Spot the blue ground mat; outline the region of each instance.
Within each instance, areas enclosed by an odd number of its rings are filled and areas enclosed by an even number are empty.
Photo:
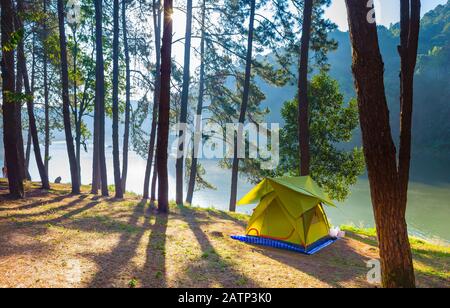
[[[317,242],[310,246],[306,250],[304,247],[289,243],[270,239],[252,236],[231,236],[232,239],[240,241],[245,243],[264,246],[292,251],[308,255],[312,255],[316,253],[334,243],[338,239],[330,238],[325,238]]]

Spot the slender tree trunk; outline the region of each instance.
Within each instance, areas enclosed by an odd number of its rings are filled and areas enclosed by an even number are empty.
[[[31,82],[31,93],[34,93],[35,86],[35,82],[36,60],[36,33],[35,29],[33,29],[32,42],[32,61]],[[32,137],[30,129],[28,131],[27,141],[26,156],[25,169],[27,173],[27,178],[30,182],[32,179],[29,171],[29,167],[31,155],[31,151]]]
[[[78,115],[78,113],[76,113],[77,120],[75,126],[76,124],[75,131],[76,136],[75,138],[76,148],[76,152],[77,164],[79,172],[79,177],[81,181],[81,119]]]
[[[100,172],[99,151],[99,132],[100,128],[99,117],[99,102],[98,104],[100,94],[98,94],[99,90],[99,82],[97,78],[99,77],[99,73],[98,62],[96,64],[96,92],[94,106],[94,122],[93,145],[93,160],[92,177],[92,181],[91,194],[97,195],[101,184],[100,177]],[[99,55],[97,51],[96,59],[99,60]]]
[[[113,119],[112,128],[113,134],[112,138],[113,144],[113,159],[114,171],[115,193],[115,197],[119,199],[123,199],[122,183],[120,165],[119,138],[119,0],[114,0],[113,9],[113,79],[113,97],[112,107]]]
[[[49,151],[50,143],[50,120],[49,116],[50,116],[49,98],[48,75],[48,60],[47,49],[44,45],[43,52],[43,76],[44,98],[45,127],[44,138],[45,139],[44,144],[44,162],[46,173],[49,174],[49,163],[50,155]],[[47,0],[43,0],[43,3],[45,19],[43,23],[44,41],[47,41],[48,36],[47,23]]]
[[[98,193],[98,185],[101,184],[102,196],[109,196],[108,188],[106,162],[105,153],[105,103],[104,68],[103,47],[102,43],[103,35],[102,22],[103,18],[102,5],[102,0],[95,0],[96,35],[96,84],[95,107],[94,126],[96,126],[94,132],[94,152],[92,193]]]
[[[45,170],[45,166],[41,154],[38,133],[34,111],[33,92],[32,94],[28,76],[24,54],[23,55],[23,49],[18,52],[22,54],[19,56],[22,63],[22,73],[24,81],[25,89],[27,96],[27,106],[29,122],[29,128],[32,139],[35,158],[40,176],[42,185],[42,188],[47,190],[51,188],[50,187],[48,176]]]
[[[248,104],[250,92],[251,72],[252,65],[253,43],[254,26],[256,5],[255,0],[251,0],[251,4],[250,19],[249,24],[248,41],[246,61],[246,66],[244,86],[243,97],[240,113],[239,120],[239,126],[237,136],[235,139],[234,150],[234,155],[232,168],[231,191],[230,203],[229,208],[231,212],[236,212],[237,192],[238,177],[239,167],[239,154],[238,156],[240,142],[244,137],[243,131],[243,127],[246,119],[246,115]]]
[[[41,180],[43,190],[44,189],[50,189],[48,177],[45,171],[45,167],[41,155],[38,134],[34,112],[33,93],[31,89],[28,73],[26,65],[26,60],[24,50],[24,44],[23,40],[21,40],[18,47],[18,64],[20,67],[20,72],[22,76],[25,88],[25,92],[27,95],[27,106],[29,122],[29,128],[33,143],[33,147],[36,161]],[[23,0],[18,0],[18,14],[16,17],[18,28],[23,28],[23,24],[20,19],[20,15],[24,12]]]
[[[81,181],[81,117],[79,117],[79,110],[77,92],[78,85],[77,82],[77,69],[78,51],[77,30],[76,24],[73,27],[74,46],[73,59],[74,57],[73,64],[73,69],[74,75],[73,86],[74,106],[74,110],[75,140],[76,154],[76,158],[80,181]]]
[[[25,164],[25,153],[23,136],[22,123],[22,101],[19,101],[18,108],[18,112],[16,113],[17,119],[17,133],[19,144],[19,159],[21,160],[19,173],[21,176],[23,181],[27,179]],[[16,93],[22,94],[23,90],[22,68],[20,65],[19,61],[16,61]],[[14,21],[15,23],[15,30],[19,29],[19,25],[16,17]]]
[[[99,124],[99,129],[100,127],[99,134],[99,162],[101,181],[101,186],[102,196],[107,197],[109,196],[108,180],[107,176],[106,157],[106,151],[105,128],[105,119],[106,115],[105,110],[105,93],[103,89],[101,97],[101,103],[99,106],[99,117],[100,115]],[[104,84],[104,70],[102,70],[103,80],[102,78]]]
[[[130,60],[128,40],[127,29],[126,6],[126,1],[122,0],[122,17],[123,39],[125,60],[126,74],[126,97],[125,116],[125,120],[124,137],[123,144],[122,183],[122,189],[125,193],[126,188],[128,169],[128,161],[130,126],[131,102],[131,85],[130,64]]]
[[[11,0],[1,0],[1,34],[2,56],[1,66],[2,72],[2,84],[3,104],[2,108],[3,114],[3,134],[4,142],[6,167],[8,172],[8,183],[11,198],[18,199],[25,197],[22,177],[18,171],[20,170],[19,147],[19,142],[17,132],[17,116],[20,104],[15,101],[13,95],[15,92],[14,54],[14,50],[8,48],[12,33],[14,32],[14,12],[13,5]]]
[[[80,170],[80,180],[82,179],[81,176],[81,151],[82,123],[84,114],[86,111],[86,104],[87,104],[86,100],[88,100],[87,93],[87,85],[90,81],[92,77],[92,75],[91,77],[92,72],[89,72],[87,79],[85,81],[85,86],[84,91],[79,108],[79,109],[76,115],[77,119],[76,124],[77,122],[76,129],[76,137],[77,135],[76,145],[77,165],[79,166]]]
[[[27,178],[27,171],[25,167],[25,150],[23,137],[22,122],[22,104],[20,103],[19,111],[17,117],[18,115],[17,125],[19,144],[19,154],[20,164],[19,166],[20,170],[20,174],[24,182]]]
[[[206,2],[207,1],[203,0],[202,7],[201,33],[200,52],[200,70],[199,89],[199,93],[197,106],[197,110],[196,112],[197,116],[195,124],[195,133],[193,146],[192,153],[192,158],[190,174],[187,194],[186,203],[188,204],[192,204],[193,196],[195,189],[196,179],[197,175],[198,157],[198,148],[200,144],[202,139],[201,126],[204,97],[205,79],[205,26],[206,6]]]
[[[173,0],[164,0],[164,28],[161,55],[161,90],[158,119],[157,157],[158,179],[158,207],[160,212],[165,213],[169,212],[169,201],[168,196],[169,192],[168,173],[168,145],[169,127],[170,105],[170,90],[172,57],[172,38],[173,22],[172,18],[173,14]]]
[[[98,143],[98,128],[96,129],[94,128],[94,140],[97,139],[97,141],[94,141],[93,158],[93,168],[92,173],[93,171],[91,193],[95,195],[98,195],[101,184],[100,171],[99,156]],[[95,135],[97,135],[96,139]]]
[[[193,5],[192,0],[187,0],[187,9],[185,43],[184,59],[183,78],[183,84],[181,102],[181,108],[179,125],[181,125],[179,133],[179,142],[178,155],[176,163],[176,204],[183,205],[183,193],[184,179],[183,175],[184,171],[184,160],[186,132],[188,109],[190,78],[191,47],[192,33],[192,7]]]
[[[156,190],[158,178],[157,165],[157,163],[155,163],[155,165],[153,169],[152,181],[151,186],[151,194],[150,201],[153,205],[156,200]]]
[[[406,206],[409,180],[411,156],[411,151],[412,135],[411,137],[412,126],[414,87],[414,76],[417,60],[418,44],[420,28],[420,20],[421,2],[418,0],[401,0],[401,44],[398,49],[401,59],[401,88],[400,107],[401,111],[400,128],[401,126],[400,137],[399,166],[398,165],[399,179],[401,184],[402,196],[402,201]]]
[[[80,194],[80,182],[76,159],[71,123],[71,117],[69,95],[69,79],[68,74],[67,51],[65,31],[65,20],[64,4],[63,0],[57,0],[58,10],[59,31],[60,39],[61,67],[62,95],[63,103],[63,112],[65,135],[71,175],[72,183],[72,194]]]
[[[99,118],[98,101],[97,94],[96,95],[94,106],[94,122],[93,145],[93,160],[92,177],[92,181],[91,194],[97,195],[101,184],[100,181],[100,175],[99,152],[99,124],[98,116]],[[96,68],[96,76],[98,76],[98,68]],[[97,85],[97,78],[96,83]],[[98,59],[98,54],[97,57]],[[96,91],[97,92],[97,88]]]
[[[17,124],[16,126],[19,145],[19,162],[20,160],[19,168],[19,172],[21,176],[23,181],[27,179],[27,171],[25,157],[25,151],[23,138],[22,123],[22,102],[19,102],[18,110],[17,115]],[[21,85],[17,87],[17,92],[15,93],[22,93],[23,84],[23,80],[21,79],[20,79],[20,84]],[[17,77],[22,75],[22,74],[21,70],[17,70],[16,75]],[[18,84],[19,80],[18,80],[16,84]]]
[[[389,111],[385,94],[384,79],[384,65],[380,51],[376,23],[367,22],[367,16],[371,8],[367,8],[366,3],[359,0],[346,0],[349,19],[350,35],[353,48],[353,72],[355,79],[355,87],[357,92],[364,151],[367,167],[379,244],[382,269],[382,281],[384,287],[415,287],[415,281],[411,250],[409,241],[405,216],[407,186],[403,181],[407,181],[399,171],[398,166],[409,164],[410,149],[406,148],[400,149],[400,153],[406,150],[406,154],[400,154],[399,163],[397,167],[396,150],[392,137],[389,119]],[[418,40],[418,26],[420,21],[420,1],[414,1],[413,22],[409,23],[408,29],[417,29],[408,34],[412,42]],[[411,133],[411,123],[401,123],[405,125],[401,127],[403,137]],[[402,108],[402,118],[411,116],[412,108]],[[403,15],[406,6],[402,5]],[[404,22],[402,31],[406,29]],[[410,52],[413,51],[412,43]]]
[[[31,145],[32,139],[30,129],[28,130],[27,139],[27,144],[25,154],[25,169],[27,173],[27,180],[30,181],[32,180],[31,176],[29,172],[29,168],[31,155]]]
[[[153,2],[153,15],[155,34],[155,49],[156,61],[155,86],[153,104],[152,118],[152,122],[147,160],[144,183],[144,187],[143,198],[148,200],[149,196],[150,179],[152,167],[154,160],[155,147],[157,132],[158,116],[160,95],[161,79],[161,10],[161,1],[156,2],[155,0]],[[154,168],[156,171],[156,162]]]
[[[102,58],[99,52],[98,45],[102,43],[98,37],[101,32],[102,23],[97,20],[97,16],[100,15],[101,17],[101,9],[99,13],[97,3],[95,3],[95,16],[96,20],[95,25],[95,45],[96,43],[95,52],[96,61],[95,70],[95,90],[94,107],[93,148],[93,157],[92,161],[93,165],[92,170],[92,174],[91,193],[97,196],[100,186],[100,180],[99,147],[99,132],[100,124],[98,119],[99,117],[99,98],[101,94],[99,87],[99,81],[101,76],[101,72],[99,72],[99,63]]]
[[[77,163],[80,167],[80,180],[81,178],[81,143],[82,131],[81,133],[82,128],[83,118],[85,114],[87,107],[88,101],[90,100],[88,97],[88,85],[91,81],[95,73],[95,69],[90,70],[84,82],[84,89],[79,108],[77,115],[76,114],[77,119],[76,124],[77,122],[76,132],[77,138],[76,142],[77,150],[76,148],[77,154]],[[93,48],[91,55],[91,60],[95,59],[94,58],[95,48]],[[95,37],[94,30],[92,32],[92,37]]]
[[[32,141],[30,129],[29,127],[27,134],[27,139],[25,151],[25,161],[24,165],[26,176],[26,180],[31,181],[32,179],[30,174],[29,169],[31,154],[31,143]],[[33,29],[32,42],[32,77],[32,88],[33,90],[35,63],[35,36],[34,31]],[[20,2],[18,0],[18,4],[17,6],[19,11],[20,5],[19,7]],[[19,52],[18,54],[18,65],[19,63]],[[17,15],[16,18],[18,17]]]
[[[308,87],[308,69],[309,51],[311,32],[313,0],[305,0],[304,3],[303,22],[301,44],[301,51],[299,65],[298,97],[299,101],[298,108],[298,132],[300,153],[300,176],[308,176],[310,173],[310,143],[309,120],[309,110]]]

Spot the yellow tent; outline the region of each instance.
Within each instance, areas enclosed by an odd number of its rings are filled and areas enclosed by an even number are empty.
[[[335,206],[328,196],[324,193],[311,177],[283,177],[281,178],[268,178],[264,180],[239,201],[238,205],[245,205],[259,203],[254,211],[247,228],[247,236],[279,241],[292,244],[307,249],[328,238],[330,229],[329,223],[322,205]]]

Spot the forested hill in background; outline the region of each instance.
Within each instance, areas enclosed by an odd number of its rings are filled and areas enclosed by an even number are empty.
[[[450,18],[450,0],[447,4],[438,6],[423,17],[420,36],[419,56],[415,82],[415,89],[414,124],[413,128],[414,138],[414,153],[435,153],[449,156],[450,152]],[[394,136],[399,136],[399,81],[400,59],[396,49],[399,42],[399,24],[388,27],[379,26],[379,41],[385,65],[385,82],[389,105],[391,112],[391,120]],[[351,49],[348,32],[335,31],[331,35],[339,44],[339,50],[329,53],[330,75],[339,82],[342,91],[348,99],[356,97],[354,89],[351,68]],[[296,93],[296,86],[290,86],[282,88],[274,88],[264,85],[262,88],[267,97],[264,105],[270,108],[269,122],[278,122],[282,121],[280,114],[281,107],[285,101],[293,98]],[[355,135],[355,143],[360,143],[360,133]]]
[[[414,132],[414,154],[438,154],[448,158],[450,151],[450,27],[450,0],[444,5],[440,5],[425,15],[422,20],[419,47],[419,55],[415,81],[415,97],[413,134]],[[386,91],[391,112],[391,121],[395,138],[399,135],[399,81],[400,59],[396,50],[399,43],[399,24],[388,27],[379,26],[379,39],[385,65],[385,75]],[[351,48],[348,32],[335,31],[329,35],[339,43],[339,48],[335,51],[329,53],[330,75],[339,82],[342,91],[348,100],[356,96],[354,89],[351,67]],[[297,85],[278,88],[259,82],[259,86],[266,96],[263,106],[270,108],[270,113],[267,117],[267,122],[282,123],[281,109],[285,101],[294,99],[297,89]],[[111,120],[106,118],[106,138],[109,146],[111,137]],[[360,145],[361,139],[358,131],[354,136],[354,142],[348,146]],[[55,140],[64,140],[63,132],[54,131]],[[85,123],[92,130],[92,120],[88,118]],[[0,160],[3,160],[3,151],[0,150]],[[0,140],[0,146],[3,150],[3,140]]]

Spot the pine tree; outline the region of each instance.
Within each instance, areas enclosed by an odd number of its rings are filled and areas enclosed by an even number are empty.
[[[420,24],[420,0],[401,0],[401,43],[398,49],[401,57],[401,124],[399,158],[397,158],[396,149],[392,136],[389,114],[384,83],[384,65],[379,46],[376,22],[368,23],[367,16],[373,8],[358,0],[346,0],[349,19],[349,25],[351,41],[353,48],[353,71],[358,99],[360,121],[363,139],[363,146],[366,161],[377,230],[380,252],[382,272],[382,283],[384,287],[415,287],[415,281],[411,249],[408,236],[406,218],[407,197],[411,148],[411,122],[413,102],[413,77],[416,64],[418,40]]]
[[[167,164],[168,156],[168,143],[169,127],[170,105],[170,88],[172,61],[172,39],[173,21],[172,17],[173,13],[173,0],[164,0],[164,22],[161,55],[161,92],[159,106],[159,110],[157,148],[158,187],[158,207],[160,212],[165,213],[169,212],[169,205],[168,194],[169,190],[168,177],[168,168]]]
[[[72,194],[80,194],[80,181],[78,168],[76,160],[75,150],[73,142],[69,96],[69,82],[67,56],[67,47],[65,29],[65,19],[64,4],[62,0],[57,0],[58,10],[59,32],[60,36],[59,43],[60,41],[61,67],[62,94],[63,104],[63,109],[64,127],[66,139],[66,143],[69,160],[70,170],[72,182]]]
[[[119,142],[119,0],[114,0],[113,7],[113,79],[112,83],[113,87],[113,101],[112,105],[113,121],[112,127],[113,133],[112,139],[113,141],[113,160],[114,170],[115,192],[115,197],[119,199],[123,198],[122,183],[120,165]]]
[[[19,158],[19,147],[17,114],[20,113],[20,105],[15,96],[15,80],[14,57],[14,52],[15,46],[12,45],[11,38],[14,34],[14,12],[12,0],[1,0],[1,35],[2,57],[1,65],[2,71],[2,84],[3,104],[2,108],[3,112],[3,133],[5,153],[6,168],[7,168],[10,197],[15,199],[19,199],[25,197],[22,179],[20,172],[21,168],[20,164],[22,163]]]
[[[178,157],[176,163],[176,204],[183,204],[183,185],[184,181],[183,174],[184,168],[185,140],[186,139],[185,132],[187,123],[190,80],[191,47],[192,34],[193,4],[193,0],[187,0],[186,15],[187,15],[186,20],[185,47],[184,56],[183,81],[183,85],[181,103],[181,108],[179,124],[182,126],[178,136],[179,140]]]

